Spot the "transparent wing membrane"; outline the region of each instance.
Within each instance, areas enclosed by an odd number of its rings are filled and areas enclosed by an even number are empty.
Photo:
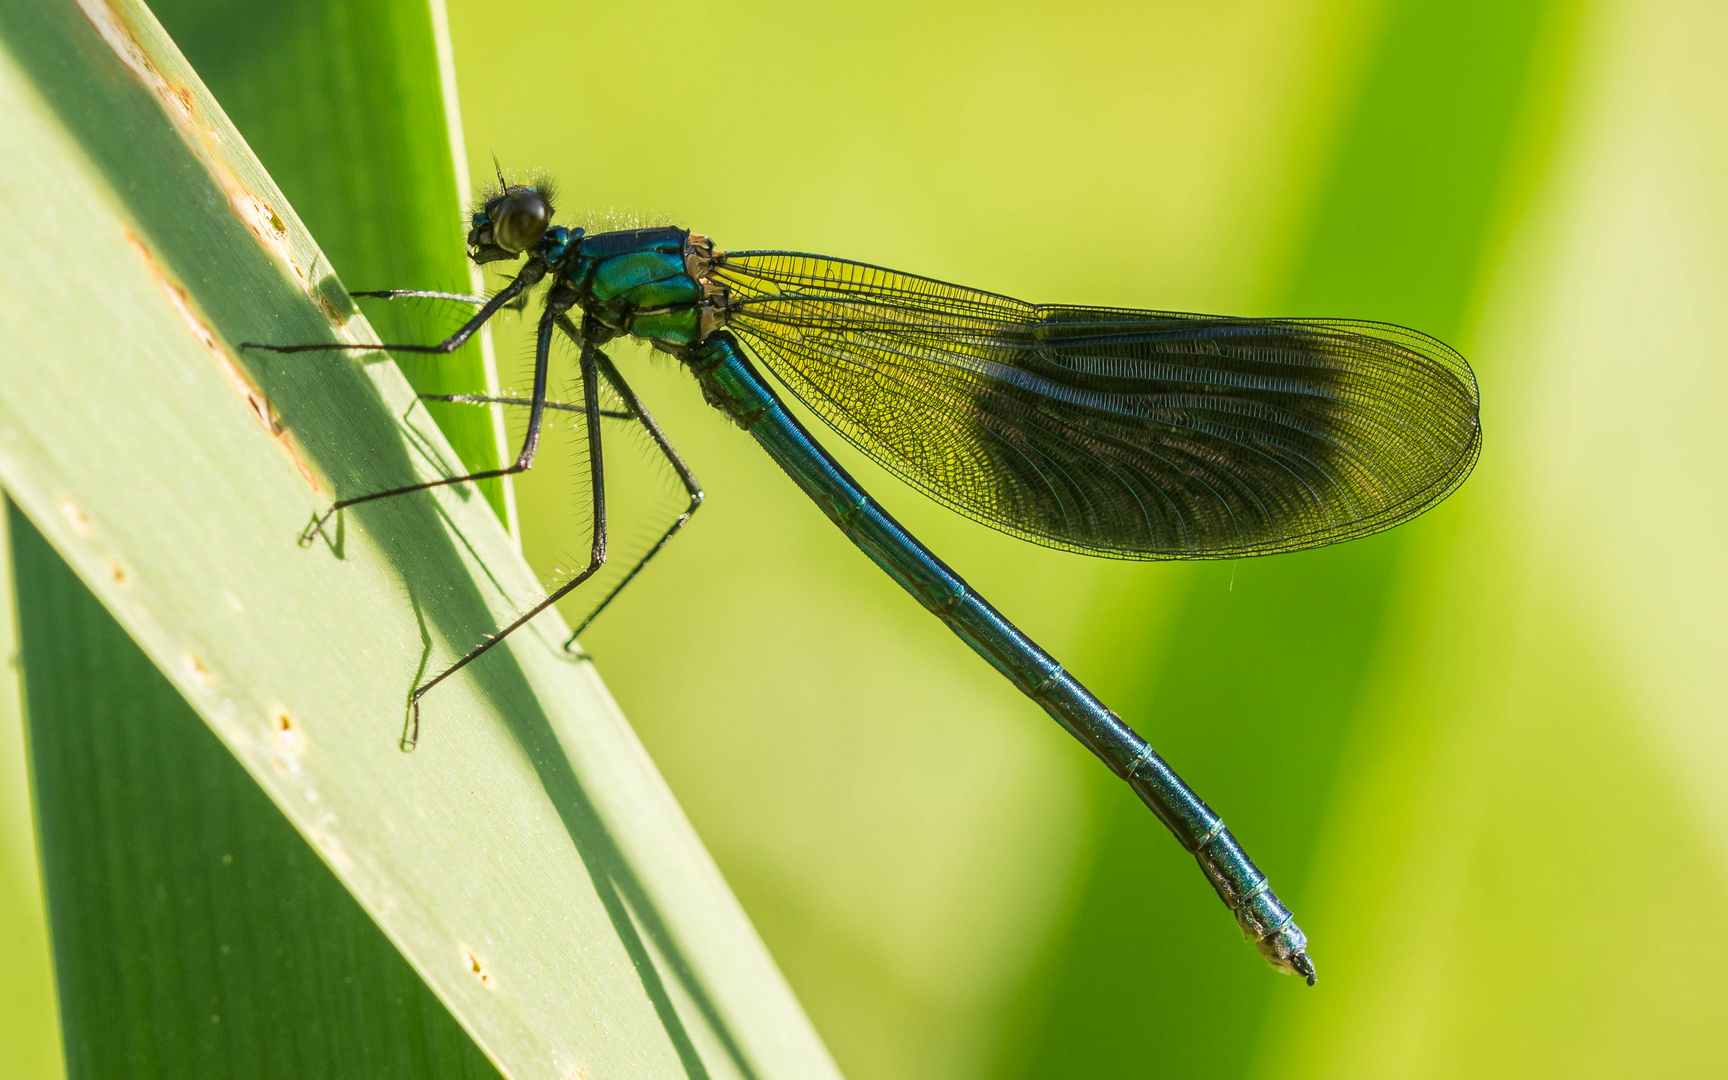
[[[1478,400],[1474,375],[1459,354],[1428,336],[1393,325],[1342,320],[1241,318],[1029,303],[846,260],[785,252],[730,252],[709,274],[729,288],[734,309],[728,323],[798,398],[871,457],[940,501],[994,527],[1048,546],[1128,559],[1229,557],[1305,549],[1388,529],[1439,502],[1467,476],[1479,451]]]

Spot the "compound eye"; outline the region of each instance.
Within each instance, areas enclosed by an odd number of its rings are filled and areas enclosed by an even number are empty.
[[[523,252],[538,243],[550,223],[551,210],[546,200],[532,188],[516,187],[509,190],[504,197],[489,213],[493,228],[493,242],[498,246],[513,253]]]

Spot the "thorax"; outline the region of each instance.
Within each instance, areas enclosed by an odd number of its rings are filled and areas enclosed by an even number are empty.
[[[556,267],[557,280],[574,288],[584,314],[619,335],[627,334],[645,339],[658,348],[681,354],[701,341],[723,320],[725,305],[718,289],[705,279],[713,257],[712,243],[706,237],[675,226],[604,233],[573,238]]]

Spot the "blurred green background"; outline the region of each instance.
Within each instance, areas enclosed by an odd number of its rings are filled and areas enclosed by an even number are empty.
[[[1449,340],[1471,359],[1481,382],[1486,446],[1474,477],[1440,509],[1393,533],[1304,555],[1202,565],[1110,563],[1031,547],[944,512],[834,440],[829,445],[901,520],[1153,741],[1231,824],[1308,930],[1322,981],[1313,991],[1264,968],[1187,858],[1131,793],[868,563],[668,361],[628,347],[615,355],[705,483],[709,505],[583,641],[850,1077],[1703,1076],[1721,1071],[1728,957],[1728,662],[1728,430],[1717,420],[1728,391],[1728,8],[1683,0],[1313,0],[1187,3],[594,3],[448,0],[472,170],[543,168],[560,179],[565,223],[679,222],[731,248],[788,247],[862,259],[1033,299],[1256,314],[1342,315],[1401,322]],[[17,772],[0,772],[0,923],[25,974],[1,985],[0,1032],[25,1048],[46,1024],[26,820]],[[585,551],[574,448],[557,439],[518,489],[525,550],[548,578]],[[618,547],[641,546],[677,499],[652,487],[653,471],[620,440]],[[503,383],[525,388],[529,369],[519,321],[498,334]]]

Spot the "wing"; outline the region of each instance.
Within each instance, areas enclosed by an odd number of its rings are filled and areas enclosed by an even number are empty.
[[[1480,449],[1475,377],[1462,357],[1437,340],[1394,325],[1339,320],[1239,318],[1105,308],[1036,305],[859,263],[794,252],[727,252],[709,273],[731,293],[729,323],[798,398],[868,455],[941,502],[996,528],[1048,546],[1128,559],[1233,557],[1316,547],[1390,528],[1439,502],[1465,479]]]

